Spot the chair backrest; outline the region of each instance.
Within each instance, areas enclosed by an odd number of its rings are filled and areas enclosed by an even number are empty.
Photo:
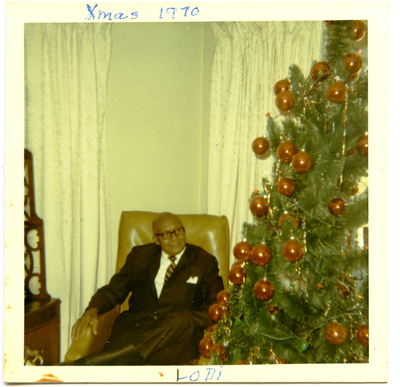
[[[227,287],[227,283],[229,267],[229,227],[227,218],[225,216],[203,215],[182,215],[176,214],[179,216],[186,231],[186,237],[187,243],[193,244],[199,246],[217,258],[219,265],[220,274],[223,279],[225,288]],[[153,242],[152,221],[159,214],[154,212],[130,211],[123,211],[120,218],[117,262],[116,273],[120,270],[125,263],[127,257],[133,246],[141,245]],[[124,310],[128,307],[126,301],[121,309]]]

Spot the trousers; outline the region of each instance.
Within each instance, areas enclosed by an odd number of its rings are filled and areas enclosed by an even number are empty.
[[[173,365],[183,364],[192,360],[196,357],[198,343],[196,339],[196,327],[194,319],[190,312],[175,312],[155,317],[154,315],[138,316],[127,311],[122,313],[115,321],[110,337],[101,351],[87,356],[76,361],[74,365],[138,365],[142,364],[161,365]]]

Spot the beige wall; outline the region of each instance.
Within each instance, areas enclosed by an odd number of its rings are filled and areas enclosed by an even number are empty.
[[[107,94],[106,120],[110,191],[113,259],[115,260],[117,249],[117,236],[120,213],[124,210],[165,211],[180,213],[202,213],[206,207],[206,188],[208,145],[208,121],[212,58],[214,49],[214,40],[211,28],[207,23],[115,23],[112,29],[112,53]]]

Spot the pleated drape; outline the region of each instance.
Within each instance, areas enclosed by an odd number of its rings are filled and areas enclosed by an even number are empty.
[[[263,160],[256,157],[251,148],[252,140],[266,134],[266,113],[276,116],[280,113],[275,105],[274,84],[279,80],[287,77],[289,66],[296,63],[307,77],[313,60],[322,60],[322,43],[323,22],[314,21],[308,22],[248,22],[212,23],[216,44],[212,74],[209,145],[207,213],[228,216],[231,232],[230,241],[232,247],[242,239],[242,224],[252,220],[252,215],[249,209],[249,198],[254,189],[262,189],[262,177],[271,176],[272,157]]]
[[[85,24],[25,24],[25,147],[32,152],[34,164],[36,208],[38,216],[44,220],[47,288],[52,297],[61,299],[61,355],[62,359],[69,345],[71,327],[83,312],[95,290],[107,282],[112,271],[110,217],[106,136],[104,120],[107,82],[111,53],[111,23]]]

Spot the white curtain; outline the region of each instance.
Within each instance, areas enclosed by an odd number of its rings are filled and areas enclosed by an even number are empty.
[[[313,60],[322,60],[323,26],[322,21],[300,22],[272,22],[248,22],[212,23],[216,41],[212,76],[209,144],[208,190],[207,213],[228,216],[231,234],[230,238],[231,248],[242,239],[242,222],[251,222],[253,217],[249,209],[249,197],[256,188],[262,192],[262,177],[271,176],[272,156],[263,160],[256,157],[251,148],[254,139],[266,134],[266,113],[270,113],[273,118],[280,113],[275,104],[275,96],[272,89],[276,82],[287,77],[289,66],[295,64],[299,66],[305,76],[308,76]],[[231,255],[231,264],[235,259]]]
[[[81,24],[55,24],[25,24],[25,147],[32,152],[34,165],[36,212],[44,221],[47,291],[52,297],[61,299],[61,361],[69,345],[71,327],[83,312],[95,290],[107,282],[112,271],[111,262],[110,208],[109,197],[106,134],[104,120],[107,80],[111,54],[111,23]]]

